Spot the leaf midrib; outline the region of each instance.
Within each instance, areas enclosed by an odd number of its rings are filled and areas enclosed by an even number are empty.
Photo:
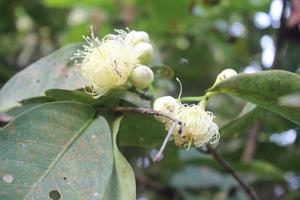
[[[51,171],[56,165],[63,156],[71,146],[81,134],[85,129],[89,127],[89,126],[92,122],[94,119],[93,117],[95,113],[94,111],[91,115],[90,119],[85,122],[82,126],[74,135],[69,141],[66,145],[65,144],[63,148],[61,151],[51,164],[50,164],[48,168],[45,172],[36,183],[32,186],[30,191],[27,194],[24,199],[24,200],[28,199],[29,195],[31,194],[35,187],[37,187]]]

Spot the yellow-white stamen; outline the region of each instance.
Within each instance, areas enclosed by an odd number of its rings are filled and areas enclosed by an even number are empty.
[[[218,126],[213,121],[214,116],[212,112],[206,111],[199,105],[181,105],[178,112],[177,119],[183,123],[184,129],[183,134],[175,133],[174,140],[176,145],[182,147],[186,146],[190,143],[196,147],[200,147],[205,145],[209,143],[214,143],[218,142],[220,135],[219,136]]]
[[[125,85],[131,73],[132,69],[140,64],[140,59],[139,61],[141,55],[136,52],[136,47],[130,44],[126,40],[127,36],[131,34],[133,39],[135,34],[129,33],[122,30],[116,30],[116,34],[110,34],[106,36],[101,40],[92,33],[90,37],[85,37],[87,44],[83,46],[83,50],[78,50],[74,57],[72,57],[76,59],[76,68],[80,73],[88,82],[92,90],[91,95],[96,98],[104,95],[111,89],[121,87]],[[144,38],[148,39],[147,38],[144,33]]]
[[[153,106],[154,110],[162,112],[179,120],[182,124],[182,133],[179,133],[180,128],[178,125],[172,132],[174,141],[177,147],[188,147],[192,145],[198,148],[203,146],[209,143],[212,144],[218,142],[220,135],[218,129],[218,125],[213,122],[214,117],[213,112],[205,111],[203,107],[199,105],[186,105],[182,104],[176,100],[172,97],[167,96],[159,98],[155,101]],[[172,122],[169,120],[163,119],[159,116],[158,120],[164,122],[167,130],[169,130],[172,126]]]

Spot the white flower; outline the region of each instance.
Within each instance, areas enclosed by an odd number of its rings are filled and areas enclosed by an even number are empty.
[[[178,111],[176,118],[183,123],[183,133],[176,132],[174,135],[174,140],[176,145],[180,147],[184,147],[192,145],[196,147],[200,147],[205,145],[209,143],[217,143],[220,137],[217,124],[216,125],[213,121],[214,116],[212,112],[206,111],[199,105],[183,105],[181,104]]]
[[[173,138],[176,146],[181,147],[190,147],[190,145],[194,145],[196,147],[200,147],[205,145],[209,143],[217,143],[220,137],[218,125],[212,121],[214,117],[213,112],[205,111],[202,106],[198,105],[186,105],[182,104],[173,98],[174,97],[166,96],[157,99],[154,103],[153,109],[157,111],[161,111],[167,115],[177,119],[182,122],[182,133],[179,133],[180,128],[178,125],[175,129],[173,133]],[[162,117],[158,117],[158,120],[165,123],[166,129],[170,129],[172,125],[173,121],[164,119]]]
[[[76,65],[77,69],[81,74],[89,83],[91,86],[92,91],[91,95],[95,98],[105,95],[110,89],[121,87],[125,85],[133,69],[140,64],[140,58],[141,54],[136,52],[136,47],[133,45],[128,43],[128,36],[131,35],[130,38],[135,41],[138,41],[142,39],[139,39],[134,40],[134,35],[136,35],[141,38],[141,34],[132,34],[136,31],[128,32],[130,33],[120,30],[116,30],[117,34],[110,34],[106,36],[101,40],[97,37],[95,37],[92,33],[91,37],[85,37],[87,45],[83,45],[84,49],[79,51],[74,55],[73,59],[76,58]],[[147,35],[143,34],[142,38],[147,39]]]

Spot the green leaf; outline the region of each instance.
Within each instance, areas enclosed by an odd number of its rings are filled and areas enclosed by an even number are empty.
[[[0,199],[10,200],[23,199],[49,199],[50,196],[60,196],[64,199],[99,199],[104,193],[112,172],[113,158],[110,129],[105,119],[100,117],[93,121],[94,111],[91,107],[78,103],[62,102],[44,104],[33,108],[25,112],[18,117],[1,130],[0,135],[0,149],[1,153],[0,160]]]
[[[70,60],[71,57],[80,46],[78,45],[70,45],[56,51],[53,53],[39,60],[15,75],[4,85],[0,91],[0,111],[5,111],[11,108],[22,105],[19,102],[23,100],[35,97],[44,96],[44,92],[49,89],[55,88],[68,89],[73,90],[82,87],[82,83],[79,78],[74,69],[74,62]]]
[[[74,91],[61,89],[50,89],[45,92],[46,95],[51,99],[58,101],[71,101],[80,102],[92,105],[98,105],[100,104],[105,105],[110,104],[112,103],[114,99],[120,99],[128,102],[134,105],[142,107],[150,107],[150,101],[140,98],[137,94],[130,92],[126,90],[115,90],[110,92],[105,96],[95,99],[91,97],[92,96],[83,91],[79,90]]]
[[[113,145],[114,159],[114,166],[112,175],[110,181],[109,185],[103,198],[103,199],[108,200],[135,200],[136,198],[136,186],[134,173],[131,167],[119,150],[117,146],[117,137],[119,130],[120,124],[122,120],[122,117],[119,117],[119,118],[115,120],[112,126],[113,138],[113,142],[112,140]]]
[[[210,89],[209,88],[209,92],[220,92],[239,97],[245,100],[253,103],[263,108],[278,114],[287,119],[299,125],[300,125],[300,112],[292,108],[282,106],[278,104],[278,99],[282,96],[300,91],[300,76],[294,73],[289,72],[281,70],[273,70],[271,71],[264,71],[259,73],[249,74],[240,74],[219,83]]]
[[[228,123],[222,126],[220,129],[221,134],[226,136],[236,134],[234,133],[238,133],[240,134],[244,130],[251,125],[258,119],[262,117],[263,111],[262,109],[258,107],[253,104],[249,103],[247,103],[244,107],[240,114],[234,119],[232,120]]]

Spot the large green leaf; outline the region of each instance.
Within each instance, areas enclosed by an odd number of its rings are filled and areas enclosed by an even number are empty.
[[[116,119],[112,125],[113,139],[112,144],[113,142],[114,162],[114,166],[112,175],[107,189],[105,195],[102,199],[109,200],[135,200],[136,198],[136,186],[134,173],[131,167],[119,150],[117,146],[117,137],[119,130],[120,124],[122,120],[122,117],[120,117]]]
[[[274,70],[270,71],[266,71],[258,73],[250,74],[240,74],[233,77],[227,80],[221,82],[213,87],[208,91],[213,92],[222,92],[230,95],[237,96],[245,100],[253,103],[261,107],[271,111],[280,115],[299,125],[300,125],[300,112],[294,109],[289,107],[285,107],[278,104],[278,99],[282,96],[300,91],[300,76],[297,74],[281,70]]]
[[[111,135],[109,127],[106,121],[102,116],[92,122],[94,114],[94,110],[88,106],[78,103],[62,102],[44,104],[33,108],[25,112],[18,117],[1,130],[0,135],[0,174],[1,178],[0,185],[0,199],[10,200],[23,199],[58,199],[59,195],[63,199],[99,199],[103,194],[111,176],[113,164],[113,154],[111,142]]]
[[[71,57],[78,48],[80,48],[79,45],[70,45],[58,50],[34,63],[14,76],[4,85],[0,91],[0,111],[5,111],[9,109],[20,105],[20,101],[22,100],[40,96],[44,96],[44,92],[49,89],[55,88],[68,89],[76,89],[82,87],[82,83],[79,78],[74,69],[74,62],[70,60]]]

